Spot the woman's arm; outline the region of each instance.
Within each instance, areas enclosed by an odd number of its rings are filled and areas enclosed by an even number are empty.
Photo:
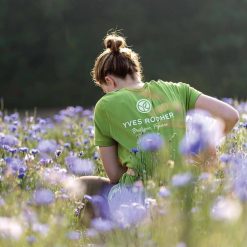
[[[212,97],[203,94],[198,97],[198,98],[195,105],[195,108],[200,108],[200,109],[208,111],[213,116],[219,118],[223,121],[225,126],[224,133],[227,134],[234,126],[238,121],[239,119],[239,115],[238,111],[228,104],[224,103],[224,102]]]
[[[99,151],[102,162],[107,175],[110,180],[111,183],[117,183],[121,177],[127,170],[127,168],[122,166],[118,157],[117,150],[117,146],[115,145],[111,146],[105,147],[99,147]]]

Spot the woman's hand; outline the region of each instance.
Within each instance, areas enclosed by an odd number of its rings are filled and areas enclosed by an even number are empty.
[[[107,175],[110,180],[111,183],[117,183],[121,177],[127,170],[127,168],[122,166],[118,157],[117,150],[117,145],[112,145],[114,146],[103,147],[99,147],[99,151],[102,162]]]
[[[228,104],[224,103],[224,102],[212,97],[203,94],[198,97],[198,98],[196,102],[195,107],[209,112],[213,117],[220,118],[223,122],[225,126],[224,130],[224,134],[227,134],[235,125],[238,121],[239,119],[239,115],[238,111]]]

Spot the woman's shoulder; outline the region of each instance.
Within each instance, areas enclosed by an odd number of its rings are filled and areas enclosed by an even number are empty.
[[[158,80],[152,80],[148,82],[145,82],[151,85],[156,85],[169,86],[173,86],[179,84],[180,82],[179,83],[170,81],[166,81],[161,79],[156,79]]]
[[[151,87],[156,87],[166,89],[178,89],[176,88],[181,87],[182,82],[177,82],[167,81],[160,79],[156,80],[152,80],[148,82],[147,82],[150,86]]]
[[[103,95],[97,102],[95,106],[95,109],[100,109],[107,108],[110,103],[111,105],[115,97],[115,94],[111,93],[106,93],[108,94]]]

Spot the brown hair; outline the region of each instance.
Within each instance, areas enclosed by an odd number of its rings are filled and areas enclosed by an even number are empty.
[[[142,79],[142,68],[139,55],[133,51],[129,48],[128,48],[124,37],[120,36],[116,32],[112,32],[104,38],[104,42],[105,50],[97,57],[91,74],[96,85],[106,84],[105,77],[109,74],[111,74],[119,77],[123,79],[129,74],[134,79],[135,73]]]

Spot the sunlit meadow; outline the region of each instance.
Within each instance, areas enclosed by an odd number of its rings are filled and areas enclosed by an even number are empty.
[[[180,150],[187,157],[179,167],[175,167],[172,160],[163,161],[162,166],[157,164],[157,170],[152,179],[148,178],[144,181],[135,183],[132,188],[125,188],[111,201],[109,209],[104,205],[104,201],[101,197],[85,195],[85,188],[78,178],[87,175],[96,175],[105,176],[97,150],[93,143],[94,134],[93,121],[93,109],[85,109],[81,107],[69,107],[48,118],[41,118],[35,113],[27,113],[24,117],[20,117],[18,112],[9,113],[3,108],[0,113],[0,246],[18,247],[31,246],[132,246],[206,247],[210,246],[219,247],[247,247],[247,103],[228,99],[223,99],[234,107],[240,112],[240,120],[231,132],[217,144],[217,161],[213,161],[214,169],[210,163],[204,164],[203,169],[189,158],[191,153],[196,153],[214,142],[219,127],[212,122],[208,122],[192,115],[187,118],[188,134],[181,144]],[[148,152],[156,153],[159,148],[165,149],[166,143],[161,141],[158,135],[150,135],[145,141],[145,135],[139,142],[140,150],[131,150],[136,154]],[[95,217],[89,221],[85,209],[85,203],[93,204],[96,212]]]

